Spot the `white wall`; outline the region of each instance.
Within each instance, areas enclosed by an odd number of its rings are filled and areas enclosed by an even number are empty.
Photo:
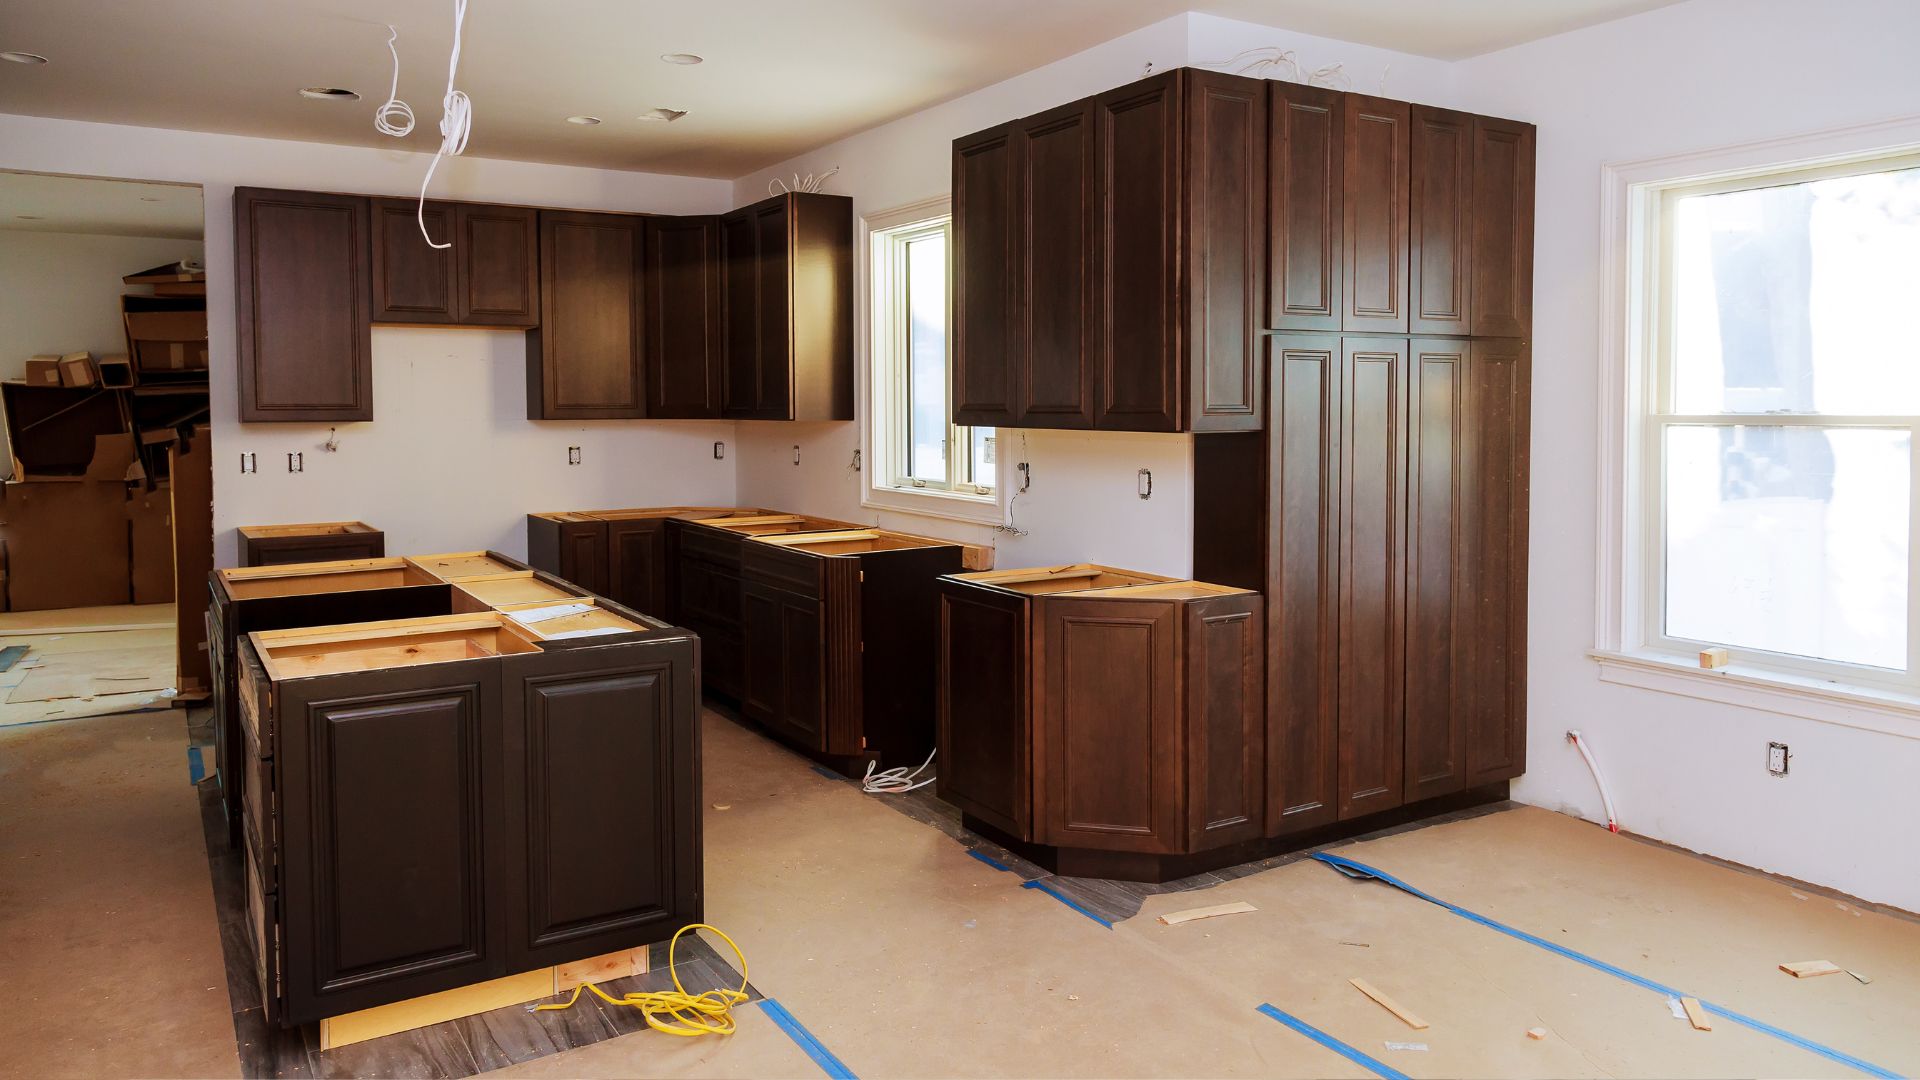
[[[1004,485],[1015,461],[1030,462],[1033,487],[1014,506],[1015,524],[1030,535],[1016,538],[976,525],[861,507],[861,478],[849,467],[854,451],[867,445],[864,326],[856,327],[862,385],[858,423],[802,425],[740,424],[740,500],[995,545],[1000,567],[1086,560],[1178,576],[1192,572],[1192,436],[1044,431],[1006,432],[1000,448]],[[1147,71],[1228,58],[1244,49],[1275,44],[1294,50],[1309,69],[1342,60],[1358,89],[1377,93],[1382,69],[1392,66],[1386,89],[1398,97],[1445,102],[1451,93],[1452,69],[1446,63],[1204,15],[1175,16],[1041,68],[823,147],[737,181],[735,197],[742,204],[765,196],[769,179],[841,168],[825,190],[852,196],[856,216],[882,212],[950,192],[951,141],[958,136],[1126,83]],[[1137,497],[1137,469],[1153,471],[1155,492],[1149,502]],[[868,288],[865,252],[856,253],[856,285],[861,296]],[[800,466],[791,464],[795,444],[802,448]]]
[[[228,566],[238,558],[233,529],[241,524],[358,518],[387,529],[394,552],[493,547],[521,554],[525,512],[611,504],[648,505],[691,499],[728,503],[734,498],[734,462],[712,460],[711,442],[733,438],[733,424],[630,421],[529,422],[525,418],[522,335],[487,331],[375,331],[375,422],[340,427],[340,452],[323,453],[327,425],[238,423],[236,386],[232,188],[264,186],[401,195],[416,193],[429,156],[405,152],[0,115],[0,168],[195,183],[204,186],[214,456],[216,561]],[[706,213],[731,208],[732,186],[723,181],[462,157],[443,162],[434,179],[433,194],[451,198],[604,210]],[[256,452],[261,471],[246,476],[237,472],[240,452]],[[285,454],[304,452],[305,473],[289,475]],[[566,465],[569,445],[584,447],[585,465]]]
[[[1562,735],[1579,727],[1606,768],[1625,829],[1911,910],[1920,910],[1920,847],[1910,837],[1920,813],[1920,719],[1902,737],[1599,682],[1594,661],[1597,460],[1596,378],[1605,268],[1601,263],[1601,164],[1700,150],[1920,113],[1920,73],[1910,49],[1920,38],[1920,5],[1896,0],[1831,0],[1812,9],[1790,0],[1697,0],[1471,60],[1459,65],[1466,107],[1539,124],[1533,408],[1533,536],[1530,572],[1530,742],[1527,775],[1515,786],[1518,799],[1604,821],[1594,784]],[[1789,742],[1794,756],[1789,778],[1777,781],[1764,772],[1768,740]]]
[[[121,280],[126,275],[185,258],[199,256],[203,246],[200,240],[12,230],[0,230],[0,333],[0,379],[22,379],[26,360],[31,355],[88,351],[97,356],[127,352],[119,304],[122,294],[150,292],[145,286],[126,286]]]

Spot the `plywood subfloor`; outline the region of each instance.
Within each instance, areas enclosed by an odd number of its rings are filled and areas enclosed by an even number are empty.
[[[173,604],[154,604],[0,613],[0,646],[27,645],[28,653],[0,678],[0,727],[77,717],[171,708],[177,679]]]

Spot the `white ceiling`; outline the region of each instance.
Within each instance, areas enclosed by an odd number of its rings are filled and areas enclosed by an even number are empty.
[[[473,101],[475,121],[468,153],[481,156],[733,178],[871,126],[1031,69],[1188,9],[1444,59],[1457,59],[1657,7],[1674,0],[693,0],[478,0],[469,9],[458,83]],[[47,55],[44,67],[0,62],[0,112],[360,145],[394,145],[370,123],[391,81],[386,23],[399,27],[401,94],[420,119],[406,145],[429,152],[435,145],[452,23],[452,0],[0,0],[0,48]],[[351,88],[364,96],[352,103],[306,101],[295,90],[312,84]],[[690,111],[671,124],[636,119],[655,106]],[[657,59],[664,52],[700,53],[702,66],[672,66]],[[606,122],[590,128],[562,122],[570,114],[600,115]]]
[[[0,229],[8,230],[190,239],[203,237],[202,191],[199,186],[0,171]]]

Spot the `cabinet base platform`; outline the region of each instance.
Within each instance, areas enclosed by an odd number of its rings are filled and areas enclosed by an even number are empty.
[[[1452,812],[1504,801],[1509,797],[1509,782],[1501,781],[1345,821],[1195,853],[1163,854],[1060,847],[1019,840],[970,814],[962,814],[962,826],[1059,876],[1157,883],[1162,883],[1326,844]]]

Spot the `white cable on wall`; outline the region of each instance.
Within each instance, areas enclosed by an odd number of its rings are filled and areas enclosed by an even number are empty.
[[[1592,774],[1601,795],[1607,819],[1607,826],[1610,831],[1616,833],[1620,831],[1610,791],[1595,759],[1581,733],[1577,729],[1566,732],[1567,740],[1574,744],[1584,759]]]
[[[414,114],[408,105],[396,97],[399,71],[399,60],[395,43],[397,39],[397,29],[389,23],[390,36],[388,43],[393,62],[393,75],[389,98],[376,112],[374,122],[375,128],[382,133],[397,138],[405,137],[414,129],[416,122]]]
[[[442,157],[460,155],[465,149],[471,129],[471,104],[467,95],[455,88],[454,83],[462,47],[462,27],[469,0],[453,0],[455,20],[454,35],[450,54],[447,90],[443,98],[443,113],[439,127],[443,139],[422,182],[417,219],[422,234],[429,246],[438,249],[450,248],[452,243],[435,243],[424,224],[424,200],[433,175]]]

